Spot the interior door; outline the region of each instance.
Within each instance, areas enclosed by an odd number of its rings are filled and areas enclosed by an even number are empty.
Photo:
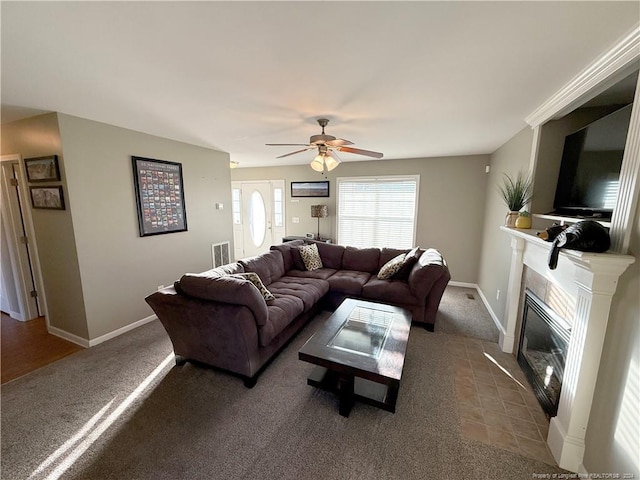
[[[244,181],[241,186],[242,222],[243,227],[242,232],[243,256],[248,257],[257,255],[267,252],[273,243],[272,214],[272,197],[271,186],[269,182],[244,183]]]
[[[0,301],[3,310],[10,314],[13,318],[24,321],[36,318],[40,315],[38,300],[34,295],[36,291],[29,241],[25,228],[26,222],[24,215],[25,208],[24,199],[19,189],[20,179],[19,161],[3,157],[1,164],[1,174],[2,194],[0,200],[0,211],[2,234],[2,273],[3,287]]]

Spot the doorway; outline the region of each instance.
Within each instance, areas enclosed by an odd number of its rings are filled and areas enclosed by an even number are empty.
[[[0,198],[0,211],[1,263],[2,287],[0,293],[0,309],[16,320],[25,321],[31,320],[45,314],[40,277],[31,212],[28,205],[27,188],[21,168],[21,155],[16,155],[0,156],[0,183],[2,187],[2,194]]]
[[[285,234],[284,219],[284,180],[271,180],[267,181],[241,182],[232,182],[232,201],[234,245],[234,254],[236,259],[258,255],[267,252],[272,244],[280,243]]]

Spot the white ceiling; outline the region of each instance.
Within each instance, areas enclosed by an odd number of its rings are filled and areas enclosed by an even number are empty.
[[[296,148],[268,147],[264,143],[303,143],[320,131],[315,119],[324,115],[331,120],[325,132],[354,142],[356,147],[384,152],[383,161],[392,159],[491,153],[525,126],[524,118],[636,25],[640,19],[639,2],[157,2],[2,2],[2,123],[48,111],[56,111],[224,151],[242,166],[292,165],[308,163],[314,155],[308,152],[278,160],[274,158]],[[358,155],[341,154],[343,161],[368,160]]]

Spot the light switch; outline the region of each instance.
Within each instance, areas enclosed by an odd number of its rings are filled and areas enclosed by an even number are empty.
[[[300,220],[299,217],[292,217],[292,223],[297,224],[301,221]]]
[[[216,203],[215,206],[216,209],[219,210],[223,210],[224,206],[223,203]]]

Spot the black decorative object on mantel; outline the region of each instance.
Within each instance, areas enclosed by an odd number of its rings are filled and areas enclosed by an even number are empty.
[[[570,226],[558,234],[558,236],[554,239],[552,247],[549,253],[548,262],[550,270],[556,269],[560,248],[566,248],[586,252],[593,252],[597,253],[607,251],[610,246],[610,237],[607,229],[598,222],[590,220],[584,220]]]

